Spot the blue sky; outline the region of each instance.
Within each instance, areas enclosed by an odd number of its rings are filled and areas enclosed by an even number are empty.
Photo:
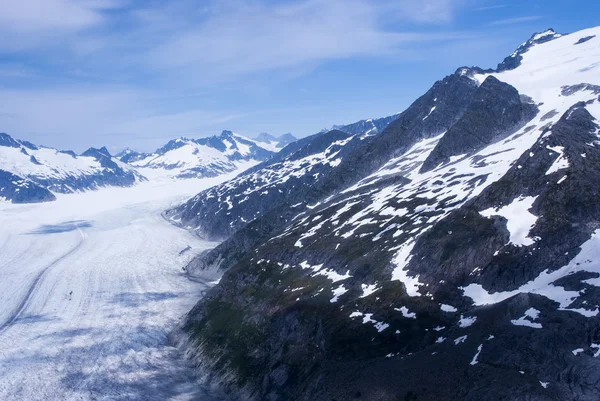
[[[137,0],[0,0],[0,131],[49,146],[80,151],[90,146],[106,145],[114,152],[126,146],[151,151],[175,136],[202,137],[230,129],[250,137],[264,131],[277,135],[289,132],[303,137],[328,126],[400,112],[435,82],[462,65],[494,66],[533,33],[551,27],[560,32],[572,32],[600,24],[600,1],[594,0],[508,0],[299,0],[279,1],[271,0],[167,1]]]

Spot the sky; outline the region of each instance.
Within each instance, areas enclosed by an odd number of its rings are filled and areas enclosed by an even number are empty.
[[[152,151],[171,139],[183,136],[195,138],[218,134],[225,128],[252,138],[262,131],[277,135],[290,132],[299,137],[316,133],[325,127],[399,113],[440,79],[464,65],[492,68],[533,34],[551,27],[563,34],[599,25],[600,1],[592,0],[264,0],[0,0],[0,131],[38,144],[81,152],[91,146],[107,146],[112,153],[127,147],[142,151]]]

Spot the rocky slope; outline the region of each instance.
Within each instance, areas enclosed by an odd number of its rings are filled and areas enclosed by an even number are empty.
[[[178,336],[181,345],[237,399],[274,400],[592,400],[600,399],[600,318],[600,241],[600,27],[561,36],[550,30],[534,36],[513,54],[514,63],[502,62],[495,71],[464,67],[437,83],[378,135],[365,137],[334,131],[307,139],[271,165],[258,166],[246,176],[246,186],[234,180],[196,197],[170,216],[214,235],[231,236],[214,250],[195,259],[188,268],[193,274],[209,276],[225,269],[219,284],[189,313]],[[312,178],[290,188],[283,186],[251,186],[262,178],[283,171],[277,182],[296,179],[294,166],[313,146],[320,162],[304,166]],[[220,211],[224,224],[215,219],[202,227],[209,210]],[[272,208],[271,191],[284,193]]]
[[[0,171],[4,171],[1,185],[2,191],[0,195],[6,200],[19,203],[47,201],[56,199],[52,193],[69,193],[87,190],[92,190],[106,186],[130,186],[146,179],[129,166],[112,157],[106,148],[97,149],[91,148],[79,156],[71,151],[60,151],[52,148],[40,147],[26,141],[16,140],[7,134],[0,133]]]
[[[354,143],[360,142],[367,136],[374,133],[374,126],[381,127],[396,119],[391,116],[374,120],[362,120],[352,124],[337,126],[338,128],[294,141],[289,143],[269,160],[249,170],[234,180],[199,194],[184,205],[167,213],[173,221],[195,231],[201,236],[213,239],[227,237],[260,215],[280,204],[292,200],[298,193],[303,198],[302,191],[308,185],[312,185],[316,178],[337,165],[341,160],[340,150],[344,148],[346,153],[352,136],[356,136]],[[255,140],[261,143],[267,143],[274,138],[267,134],[262,134]],[[277,140],[286,141],[291,137],[287,134]],[[231,208],[226,201],[224,209],[223,199],[231,199]]]

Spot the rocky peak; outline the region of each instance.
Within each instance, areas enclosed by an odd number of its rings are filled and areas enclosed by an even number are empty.
[[[0,146],[9,147],[13,147],[17,148],[21,146],[20,144],[9,135],[5,133],[0,133]]]
[[[421,172],[429,171],[441,164],[450,161],[453,156],[466,156],[494,142],[505,138],[520,128],[535,116],[537,109],[535,105],[523,102],[517,90],[513,87],[489,75],[476,91],[469,107],[462,117],[441,139],[422,165]]]
[[[260,142],[266,143],[277,142],[278,139],[274,136],[265,132],[262,132],[254,138],[256,140]]]
[[[563,36],[562,34],[556,33],[551,27],[545,31],[533,34],[530,39],[522,44],[509,56],[504,59],[496,68],[496,72],[501,72],[516,69],[521,63],[522,59],[522,55],[535,45],[545,43]]]

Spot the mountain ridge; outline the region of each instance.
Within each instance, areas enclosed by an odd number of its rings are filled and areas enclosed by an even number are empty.
[[[600,27],[565,35],[548,32],[534,35],[513,54],[517,65],[500,64],[496,70],[462,67],[433,86],[379,134],[361,138],[334,131],[330,138],[316,136],[288,153],[288,160],[319,138],[323,139],[319,175],[294,192],[282,185],[273,188],[288,191],[288,198],[233,232],[220,246],[195,258],[186,269],[194,276],[221,280],[190,312],[172,339],[230,394],[248,399],[322,400],[341,399],[390,400],[405,399],[524,400],[594,400],[600,396],[597,351],[600,347],[598,240],[600,186],[595,179],[600,172],[600,99],[597,92],[600,46],[596,37]],[[179,209],[166,214],[183,227],[213,194],[235,226],[242,210],[249,215],[263,206],[258,199],[248,207],[233,200],[247,189],[235,180],[198,195]],[[267,164],[250,172],[252,178],[271,173]],[[346,141],[340,148],[328,148],[339,140]]]
[[[99,149],[91,148],[77,156],[73,151],[61,151],[53,148],[37,146],[27,141],[17,140],[4,133],[0,137],[0,170],[5,172],[3,180],[4,189],[2,197],[6,200],[16,203],[39,202],[56,200],[52,192],[67,194],[80,191],[93,190],[107,186],[117,186],[128,187],[147,179],[130,167],[111,156],[108,150],[104,147]]]

